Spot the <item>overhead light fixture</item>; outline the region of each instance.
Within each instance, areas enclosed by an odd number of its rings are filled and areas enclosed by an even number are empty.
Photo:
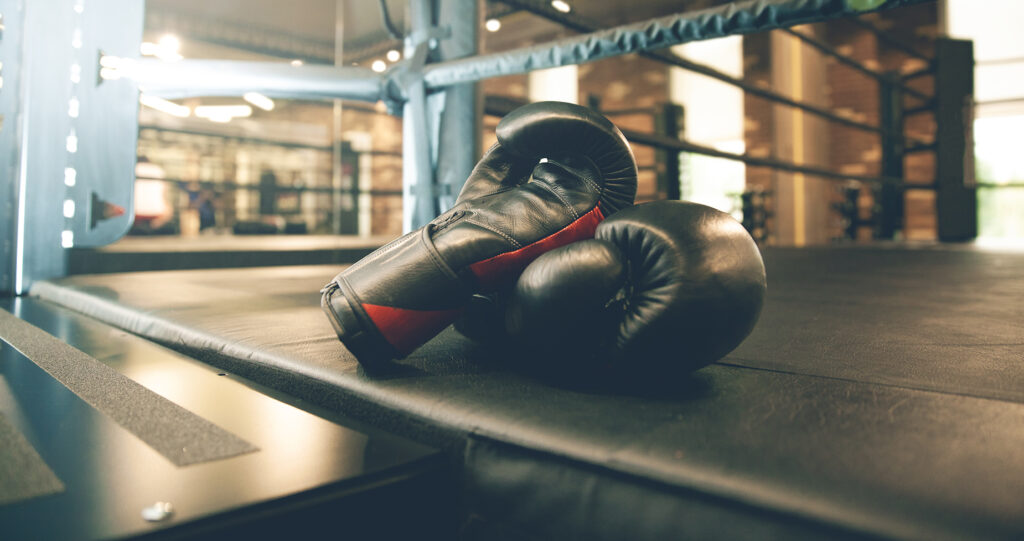
[[[391,62],[396,62],[401,59],[401,54],[398,50],[392,49],[387,52],[386,55],[387,60]]]
[[[501,22],[497,19],[493,18],[489,19],[485,22],[485,29],[490,32],[495,32],[501,29]]]
[[[179,53],[181,44],[179,38],[171,34],[166,34],[159,39],[158,44],[160,49],[157,53],[156,56],[162,60],[167,61],[175,61],[180,60],[184,57]]]
[[[227,122],[234,118],[251,116],[252,112],[252,108],[248,105],[224,105],[220,106],[197,106],[194,111],[196,116],[202,118],[215,122]]]
[[[167,34],[162,36],[158,42],[158,44],[163,50],[173,52],[178,52],[180,49],[180,39],[172,34]]]
[[[175,103],[160,97],[142,94],[140,96],[140,103],[146,106],[176,117],[183,118],[187,117],[191,114],[189,107]]]
[[[551,5],[554,9],[563,13],[569,13],[572,9],[570,5],[566,1],[562,0],[552,0]]]
[[[376,72],[381,72],[385,71],[387,67],[386,63],[382,60],[377,60],[373,61],[371,65],[371,69]]]
[[[272,99],[262,94],[255,92],[248,92],[243,95],[243,99],[253,105],[265,111],[269,111],[273,110],[275,105]]]
[[[181,44],[180,39],[171,34],[165,34],[157,43],[149,42],[143,42],[140,46],[140,53],[145,56],[154,56],[165,61],[174,61],[181,60],[183,57],[179,52]]]
[[[252,115],[252,108],[247,105],[218,105],[214,106],[197,106],[195,109],[196,116],[206,118],[213,116],[248,117]]]
[[[299,59],[295,59],[290,62],[290,64],[293,66],[301,66],[303,65],[303,61]]]

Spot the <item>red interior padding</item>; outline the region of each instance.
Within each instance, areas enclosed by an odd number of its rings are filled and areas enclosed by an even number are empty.
[[[429,311],[413,310],[368,304],[362,304],[363,308],[386,340],[403,356],[410,353],[422,344],[436,335],[460,316],[463,309]]]
[[[547,251],[581,240],[593,238],[596,228],[605,217],[599,207],[595,208],[561,230],[533,243],[511,252],[507,252],[470,265],[470,269],[478,278],[483,292],[493,291],[507,284],[521,273],[529,263]]]

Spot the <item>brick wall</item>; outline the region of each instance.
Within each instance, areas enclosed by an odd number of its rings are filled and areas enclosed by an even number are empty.
[[[579,92],[578,103],[587,104],[592,101],[598,103],[600,110],[622,129],[650,133],[657,129],[657,117],[668,98],[668,82],[667,69],[664,64],[635,55],[626,55],[580,65],[578,69]],[[637,202],[666,198],[664,171],[659,171],[659,157],[654,148],[646,145],[632,144],[639,169]],[[528,92],[527,75],[513,75],[484,81],[482,87],[485,95],[503,97],[526,102]],[[496,141],[494,130],[499,118],[491,116],[484,119],[482,148],[486,150]]]
[[[365,106],[343,107],[342,118],[343,133],[357,132],[370,135],[370,147],[368,155],[363,160],[359,167],[368,167],[369,171],[360,171],[360,177],[371,179],[369,189],[375,192],[370,197],[370,235],[397,236],[401,234],[402,224],[402,198],[400,194],[402,187],[402,123],[400,118],[385,114],[380,107],[368,110]]]
[[[841,53],[876,71],[906,74],[926,67],[926,62],[908,55],[892,47],[868,30],[848,21],[841,19],[815,25],[818,37]],[[826,108],[846,117],[871,125],[879,125],[880,88],[876,80],[829,57],[825,57],[825,73]],[[832,122],[827,122],[827,168],[853,175],[875,176],[880,174],[881,140],[878,134]],[[937,8],[930,3],[865,16],[864,20],[892,34],[895,38],[930,56],[937,31]],[[748,94],[745,99],[747,152],[756,156],[777,156],[778,150],[772,140],[773,123],[779,120],[773,116],[773,104]],[[904,215],[902,237],[914,240],[936,239],[934,191],[909,189],[904,194]],[[828,206],[833,216],[828,222],[831,236],[843,235],[838,212],[833,208],[844,200],[843,188],[855,186],[862,190],[858,202],[860,219],[871,219],[875,203],[872,184],[859,182],[828,181],[834,186],[822,192],[821,199],[808,204]],[[772,63],[768,35],[762,33],[744,37],[745,80],[758,85],[768,85],[771,79]],[[929,151],[907,154],[904,160],[904,174],[908,184],[930,184],[934,177],[934,157]],[[932,114],[917,114],[905,118],[905,135],[921,141],[932,141],[935,131],[935,122]],[[748,167],[747,172],[748,187],[769,190],[778,188],[778,174],[767,168]],[[920,77],[907,84],[927,94],[933,93],[931,77]],[[872,239],[874,227],[867,224],[857,230],[857,239]],[[904,107],[915,107],[923,102],[905,96]]]
[[[668,98],[668,66],[635,54],[579,65],[579,103],[595,102],[620,128],[653,133],[658,129],[657,115]],[[870,176],[879,175],[882,150],[878,134],[822,120],[821,128],[811,127],[814,147],[804,158],[810,163],[849,174]],[[881,71],[913,72],[925,66],[924,62],[892,48],[869,31],[847,21],[835,20],[801,28],[870,68]],[[879,90],[877,81],[825,56],[822,107],[871,125],[879,124]],[[813,225],[825,231],[807,238],[828,239],[841,237],[845,231],[836,207],[845,200],[844,189],[859,185],[861,194],[857,202],[861,219],[870,220],[875,203],[871,184],[820,179],[807,175],[808,206],[820,214],[825,209],[826,219],[816,219]],[[866,20],[930,55],[937,26],[936,6],[929,3],[866,16]],[[751,155],[789,160],[781,151],[776,132],[779,112],[793,110],[747,93],[744,99],[746,151]],[[906,190],[903,236],[909,239],[935,239],[935,216],[934,193],[927,190]],[[771,33],[760,33],[744,36],[744,80],[756,85],[772,87]],[[666,197],[663,155],[651,147],[633,144],[640,169],[638,202]],[[387,234],[400,230],[400,198],[374,198],[373,233]],[[525,101],[528,88],[527,75],[515,75],[482,81],[483,95],[502,96]],[[401,189],[401,158],[374,156],[374,189]],[[907,183],[930,184],[934,176],[934,157],[928,152],[908,154],[903,163]],[[747,188],[771,193],[777,190],[780,182],[791,182],[787,175],[765,167],[746,167]],[[929,113],[906,118],[906,135],[925,141],[931,140],[935,133],[934,119]],[[395,137],[393,148],[400,151],[400,121],[391,118],[389,124],[373,126],[375,135],[381,130]],[[482,151],[493,144],[497,117],[484,116]],[[925,93],[932,93],[930,77],[920,77],[909,84]],[[777,242],[770,234],[778,229],[778,222],[783,216],[769,217],[767,222],[768,242]],[[857,232],[859,240],[871,239],[874,227],[864,224]],[[913,107],[921,102],[907,98],[904,106]],[[819,120],[805,113],[809,126]],[[775,206],[768,197],[769,212]]]
[[[637,55],[624,55],[586,64],[579,66],[580,104],[595,101],[600,104],[600,110],[621,129],[649,133],[657,131],[659,126],[658,115],[662,114],[662,108],[668,99],[668,72],[665,64]],[[663,165],[664,157],[652,147],[633,143],[632,147],[639,168],[637,203],[666,198],[666,183],[670,181],[659,168],[659,164]]]
[[[773,103],[750,93],[744,95],[744,127],[746,151],[749,155],[764,158],[777,157],[772,134],[774,119]],[[759,87],[771,88],[771,42],[769,33],[759,33],[745,36],[743,42],[744,70],[744,80]],[[747,166],[746,172],[747,191],[759,191],[766,195],[760,200],[769,208],[763,231],[755,231],[755,237],[764,242],[771,243],[775,241],[773,233],[777,228],[772,214],[773,206],[771,196],[774,192],[774,187],[776,175],[774,170],[766,167],[755,167]]]

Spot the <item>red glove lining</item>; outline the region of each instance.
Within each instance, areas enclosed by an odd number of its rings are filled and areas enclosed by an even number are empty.
[[[478,278],[483,292],[493,291],[507,284],[517,276],[536,258],[550,250],[578,241],[594,237],[596,228],[605,217],[598,206],[564,228],[542,239],[514,251],[504,253],[470,265],[471,270]]]
[[[363,308],[383,337],[403,356],[408,354],[433,337],[458,318],[463,311],[463,307],[451,310],[414,310],[368,304],[362,304]]]

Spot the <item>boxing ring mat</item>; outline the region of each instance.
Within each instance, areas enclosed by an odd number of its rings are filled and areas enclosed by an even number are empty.
[[[694,537],[840,537],[870,534],[916,539],[1013,538],[1024,532],[1024,410],[1024,253],[989,252],[968,248],[768,248],[765,254],[769,285],[766,306],[755,332],[732,354],[666,390],[648,393],[614,393],[554,385],[519,375],[494,362],[497,353],[469,342],[449,328],[384,377],[368,377],[336,338],[319,305],[318,289],[338,271],[336,265],[156,272],[69,277],[35,284],[31,294],[146,337],[227,370],[414,439],[441,446],[459,463],[467,510],[482,538],[498,531],[587,539]]]

